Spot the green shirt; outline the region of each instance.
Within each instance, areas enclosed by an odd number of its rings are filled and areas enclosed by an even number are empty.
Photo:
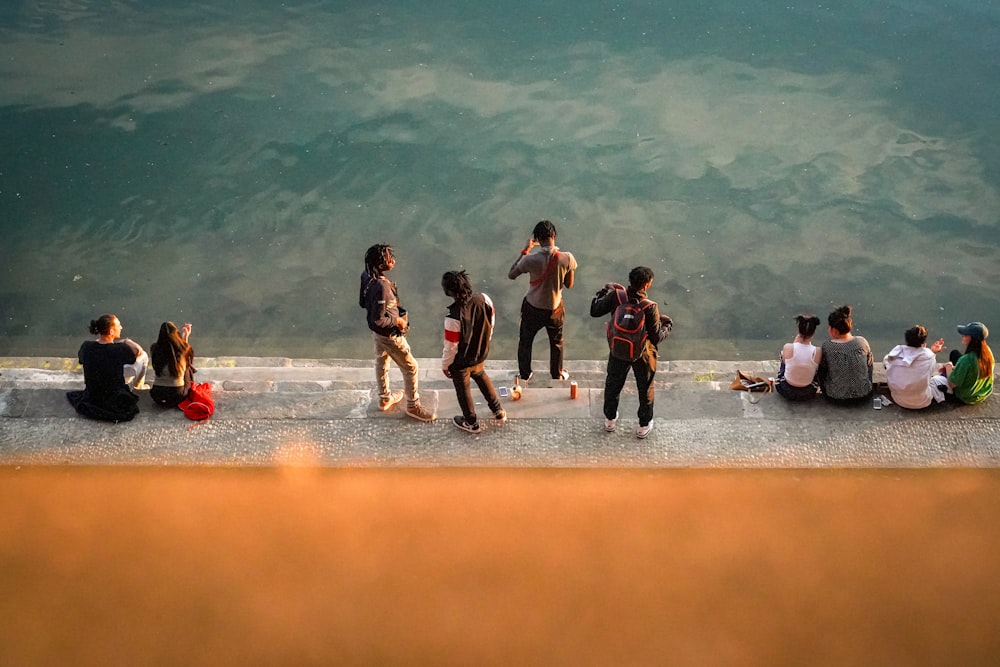
[[[948,379],[954,385],[953,392],[957,398],[967,404],[975,404],[981,402],[991,395],[993,388],[993,369],[991,368],[987,378],[979,378],[979,359],[976,353],[966,353],[960,357]]]

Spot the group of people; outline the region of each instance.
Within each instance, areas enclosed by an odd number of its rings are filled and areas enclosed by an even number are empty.
[[[149,354],[134,340],[122,337],[123,326],[115,314],[106,314],[90,322],[90,331],[97,339],[83,342],[77,354],[84,371],[85,389],[67,392],[67,399],[80,415],[93,419],[116,422],[132,420],[139,411],[137,394],[132,390],[145,388],[148,367],[152,365],[154,377],[149,389],[152,399],[162,407],[177,407],[187,397],[193,382],[194,368],[194,352],[188,341],[191,331],[191,323],[179,328],[172,322],[163,322],[157,340],[151,345]]]
[[[97,339],[82,343],[78,356],[84,370],[85,390],[67,392],[69,401],[82,416],[109,421],[129,421],[138,413],[138,396],[132,391],[143,387],[149,364],[155,372],[149,394],[159,406],[175,407],[187,398],[193,384],[194,353],[189,341],[192,326],[164,322],[148,356],[137,342],[122,336],[122,324],[114,314],[106,314],[91,322],[90,329]],[[672,322],[647,295],[655,275],[649,267],[637,266],[630,271],[628,286],[609,282],[591,299],[591,317],[610,317],[607,326],[609,349],[603,407],[605,431],[617,430],[619,400],[630,369],[635,377],[639,401],[636,437],[645,439],[653,428],[654,385],[659,345],[670,334]],[[981,402],[993,392],[994,357],[986,341],[989,329],[979,321],[958,327],[965,351],[952,350],[950,361],[938,367],[934,356],[944,348],[943,338],[927,346],[927,330],[918,324],[905,332],[905,344],[894,347],[884,358],[889,391],[896,404],[917,410],[946,400],[969,404]],[[797,402],[822,394],[829,401],[851,405],[873,397],[873,355],[865,337],[853,335],[852,307],[843,305],[828,316],[829,338],[819,348],[811,343],[821,319],[813,315],[796,315],[798,334],[780,351],[780,366],[775,388],[781,396]],[[400,303],[397,286],[386,275],[397,264],[392,246],[377,243],[366,250],[360,283],[359,304],[365,311],[374,343],[376,384],[380,411],[390,411],[405,400],[404,414],[423,423],[435,420],[435,413],[420,402],[417,363],[406,340],[410,315]],[[507,272],[511,281],[526,273],[530,280],[521,304],[515,383],[532,380],[532,341],[545,328],[549,344],[549,373],[554,380],[567,381],[570,375],[563,365],[565,309],[562,290],[573,287],[578,263],[572,254],[556,247],[557,230],[548,219],[536,223],[533,233]],[[462,414],[453,417],[453,425],[472,434],[482,431],[471,392],[471,382],[476,382],[496,422],[503,423],[507,416],[485,367],[495,322],[495,306],[488,295],[474,291],[467,271],[451,269],[442,275],[441,288],[450,302],[444,320],[441,372],[453,381]],[[390,360],[402,370],[404,389],[392,392],[389,385]]]
[[[924,326],[916,325],[904,331],[904,344],[895,346],[884,358],[887,385],[892,400],[902,408],[919,409],[947,401],[963,404],[978,404],[993,393],[994,356],[987,342],[988,328],[979,321],[956,327],[965,351],[953,349],[948,362],[938,365],[935,355],[946,348],[943,337],[927,346],[928,333]],[[829,401],[847,405],[865,402],[872,398],[876,388],[873,382],[873,355],[867,340],[853,334],[852,307],[845,304],[828,315],[828,338],[819,348],[811,343],[820,321],[817,316],[804,314],[795,316],[798,331],[793,342],[784,345],[780,353],[780,364],[775,386],[777,393],[792,401],[808,400],[820,393]]]
[[[627,311],[633,327],[623,326],[618,334],[613,333],[614,316],[609,324],[609,342],[615,337],[629,344],[627,353],[617,354],[613,345],[609,356],[604,403],[605,429],[610,432],[617,429],[619,398],[630,368],[635,376],[640,400],[636,438],[646,438],[653,427],[654,381],[658,346],[671,331],[672,322],[646,294],[655,276],[651,268],[640,266],[630,271],[628,288],[611,282],[596,294],[591,304],[591,316],[601,317]],[[409,324],[407,310],[400,305],[397,286],[385,276],[397,263],[391,246],[376,243],[367,250],[360,282],[359,305],[367,312],[367,322],[374,341],[376,381],[380,411],[391,410],[405,399],[404,414],[425,422],[435,420],[435,414],[420,403],[417,364],[406,337]],[[518,373],[515,381],[527,383],[532,377],[532,342],[543,328],[549,340],[549,372],[552,380],[567,381],[570,373],[563,367],[565,308],[561,291],[572,287],[578,265],[573,255],[556,247],[557,230],[551,221],[543,220],[535,225],[532,234],[507,273],[511,281],[526,273],[529,277],[528,289],[522,301],[517,352]],[[445,313],[441,372],[453,381],[462,414],[452,417],[453,425],[474,435],[483,431],[472,398],[470,381],[474,381],[485,398],[496,424],[507,420],[496,390],[485,369],[495,320],[495,306],[488,295],[474,292],[467,271],[454,269],[443,274],[441,282],[443,293],[452,300]],[[388,380],[390,359],[402,370],[404,390],[392,392]]]

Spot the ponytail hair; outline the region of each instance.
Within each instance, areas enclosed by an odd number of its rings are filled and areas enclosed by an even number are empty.
[[[473,292],[469,278],[467,274],[463,269],[459,271],[448,271],[442,277],[441,285],[446,295],[455,299],[456,303],[463,305],[471,300]]]
[[[110,333],[112,325],[117,316],[113,314],[104,314],[97,319],[90,322],[89,330],[91,334],[98,335],[106,335]]]
[[[991,349],[988,345],[985,340],[972,339],[966,349],[965,353],[976,353],[978,360],[979,374],[979,378],[983,379],[987,378],[993,373],[995,360]]]
[[[842,335],[850,333],[853,327],[852,314],[852,307],[849,305],[845,305],[836,309],[829,315],[828,320],[829,326]]]
[[[820,324],[820,319],[814,315],[809,315],[801,314],[794,317],[798,325],[798,334],[805,338],[811,338],[814,334],[818,325]]]

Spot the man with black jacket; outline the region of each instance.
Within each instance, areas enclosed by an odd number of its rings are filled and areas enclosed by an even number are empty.
[[[380,244],[370,246],[365,256],[365,269],[361,275],[359,305],[367,311],[367,322],[373,337],[375,352],[375,373],[380,400],[379,407],[381,411],[389,411],[405,397],[407,402],[405,414],[419,421],[426,422],[434,420],[434,413],[420,405],[417,374],[418,368],[405,335],[408,328],[408,318],[406,310],[400,306],[396,285],[385,276],[396,264],[391,246]],[[389,359],[396,363],[403,375],[405,392],[391,392],[389,388]]]
[[[469,278],[465,271],[449,271],[442,276],[442,287],[446,295],[454,299],[447,312],[444,322],[444,343],[442,355],[442,369],[445,376],[453,380],[462,414],[453,418],[454,426],[476,435],[483,430],[477,418],[471,393],[470,378],[476,382],[497,422],[503,423],[507,418],[495,389],[484,368],[484,363],[488,355],[495,318],[494,306],[488,295],[473,292]]]
[[[609,432],[615,431],[617,426],[619,399],[630,367],[635,377],[639,399],[638,418],[640,423],[635,431],[636,438],[645,439],[653,428],[654,382],[657,360],[657,346],[669,335],[673,321],[666,315],[660,316],[657,304],[646,297],[646,293],[652,283],[654,274],[651,268],[640,266],[630,270],[627,290],[620,285],[609,283],[592,299],[590,310],[591,317],[600,317],[614,313],[623,302],[631,302],[641,309],[645,334],[641,349],[634,360],[623,359],[613,353],[609,354],[603,408],[605,419],[605,430]]]

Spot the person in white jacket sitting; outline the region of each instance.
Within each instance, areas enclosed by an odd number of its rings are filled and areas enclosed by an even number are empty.
[[[927,329],[919,324],[905,331],[905,345],[897,345],[885,356],[884,361],[888,386],[894,402],[902,407],[912,409],[921,409],[931,405],[932,401],[940,403],[945,400],[943,386],[933,381],[938,370],[938,366],[935,355],[945,347],[943,338],[933,343],[928,349],[926,345]]]

